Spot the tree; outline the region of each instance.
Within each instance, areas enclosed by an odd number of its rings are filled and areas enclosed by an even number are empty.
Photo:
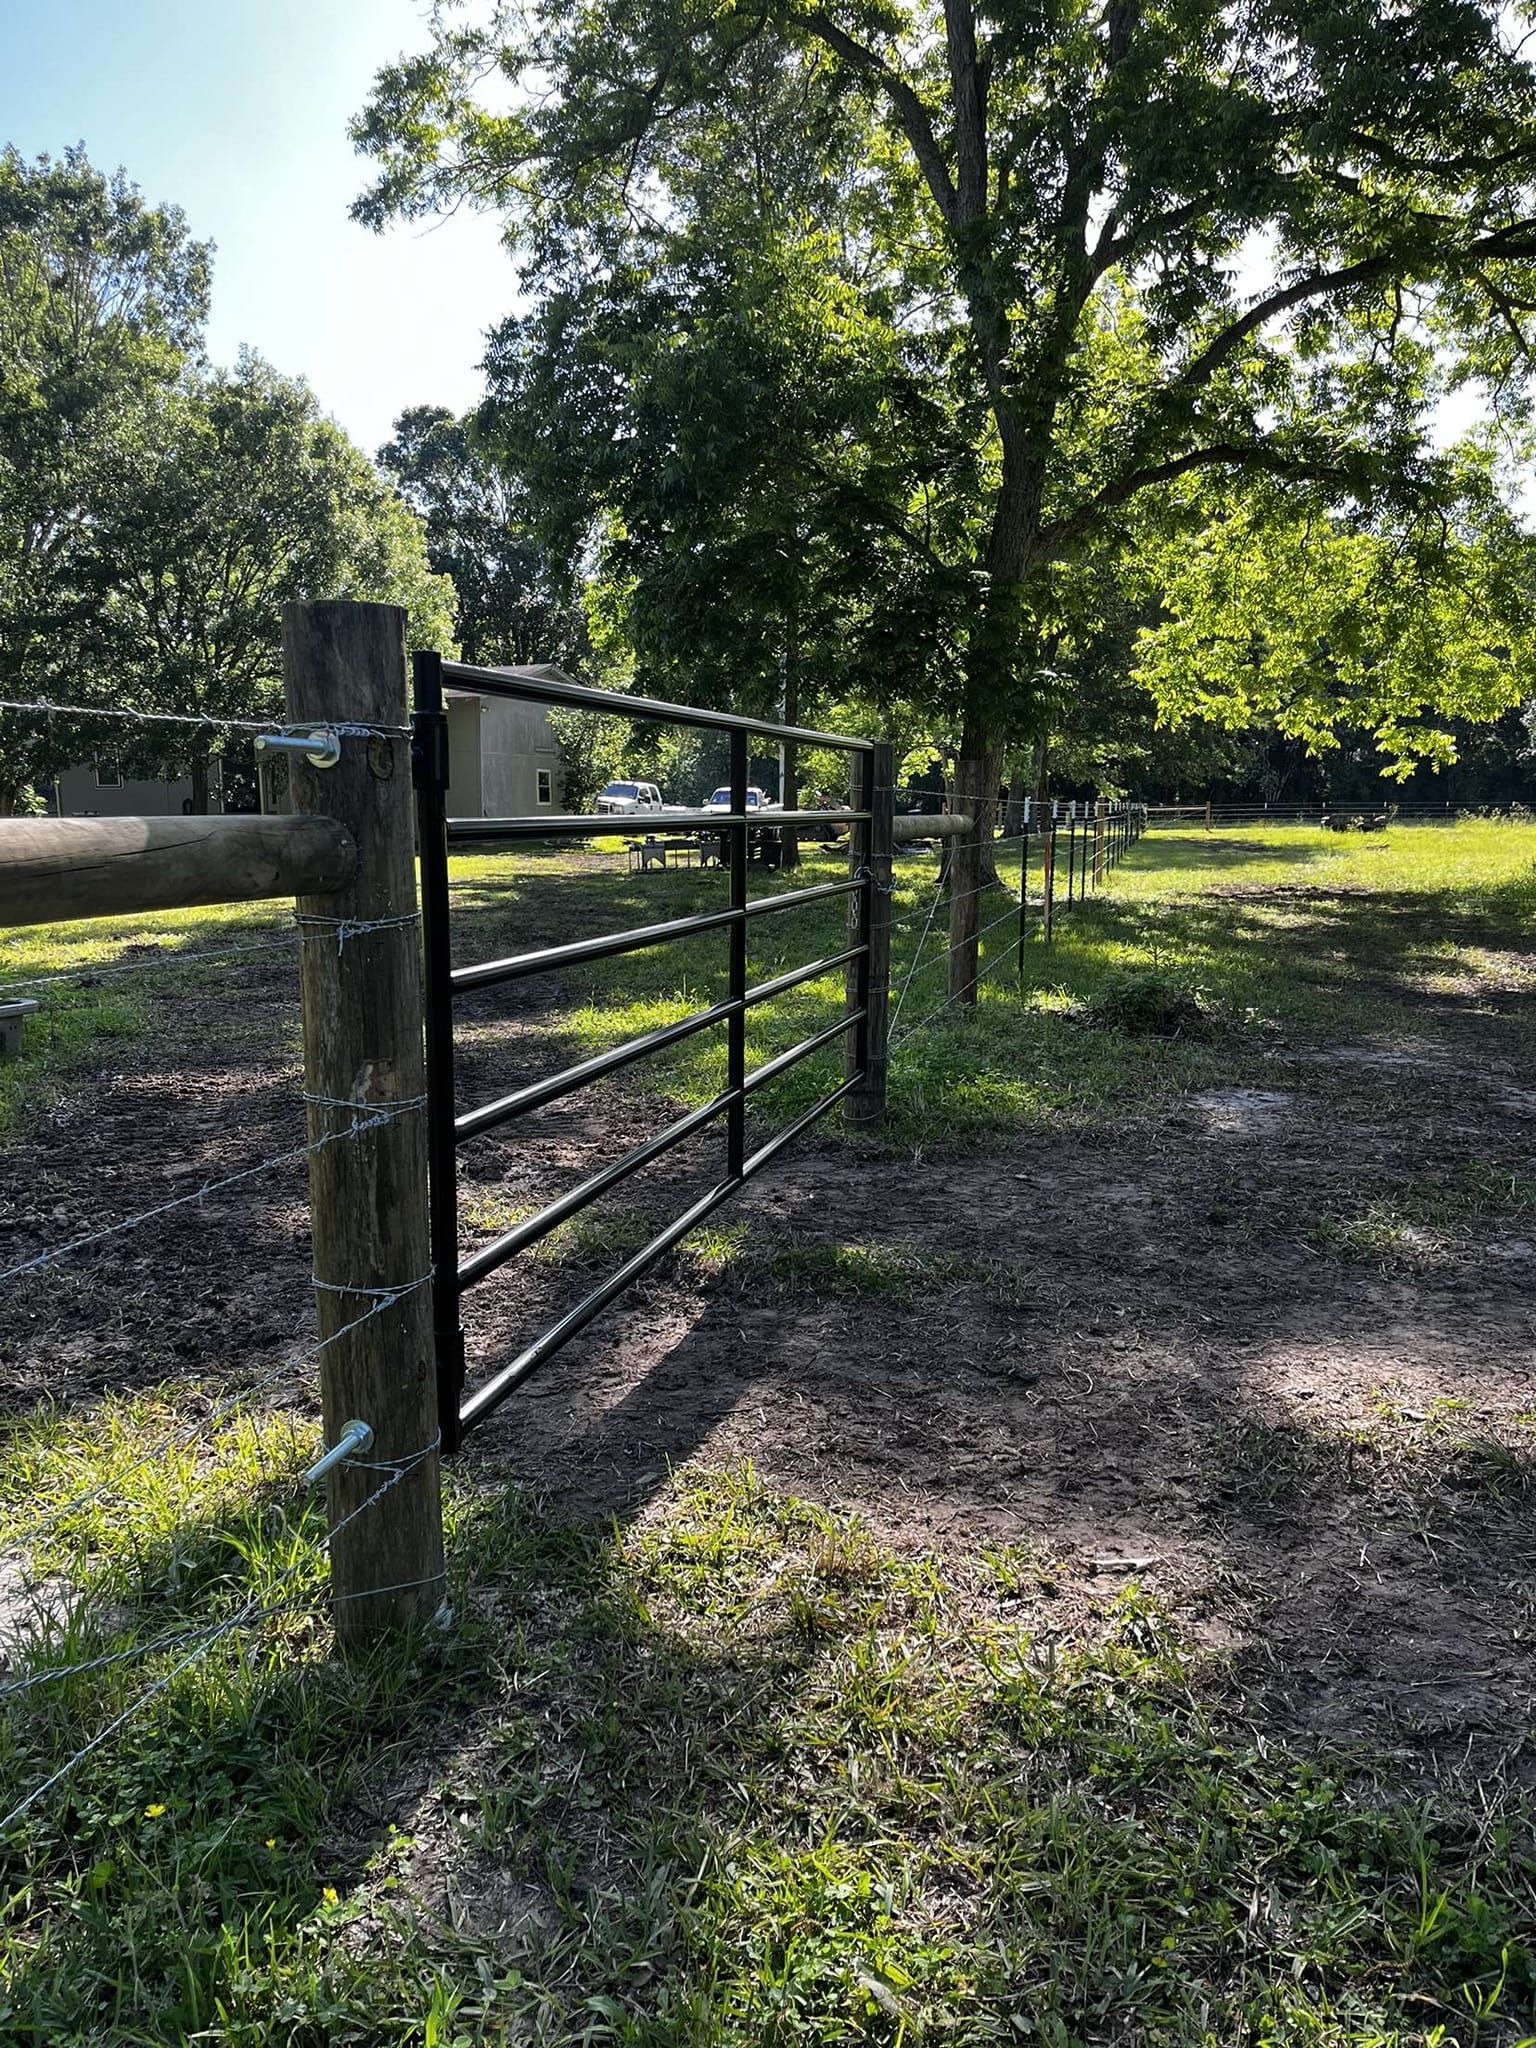
[[[743,195],[722,126],[700,206],[615,262],[553,280],[533,310],[492,335],[482,430],[506,469],[520,477],[549,548],[573,565],[588,565],[631,650],[642,689],[816,723],[836,699],[887,710],[901,696],[938,690],[969,594],[964,550],[941,525],[966,500],[955,481],[965,472],[980,489],[974,422],[955,423],[921,337],[901,336],[842,267],[837,182],[806,175],[803,107],[774,68],[743,80],[739,96],[756,121],[758,174]],[[784,759],[785,802],[795,800],[797,763],[791,747]]]
[[[109,179],[93,169],[80,148],[30,164],[9,147],[0,156],[0,695],[23,700],[49,696],[62,681],[76,697],[90,682],[81,672],[78,645],[94,605],[84,566],[121,451],[143,406],[171,386],[198,348],[207,308],[209,246],[192,241],[179,209],[149,206],[121,172]],[[29,782],[52,775],[90,741],[79,725],[0,712],[0,816],[13,811]]]
[[[1182,535],[1171,526],[1153,568],[1161,587],[1161,618],[1140,635],[1135,668],[1169,719],[1199,717],[1239,730],[1262,724],[1320,754],[1337,746],[1340,732],[1369,735],[1389,774],[1405,780],[1422,761],[1442,766],[1455,759],[1454,720],[1494,721],[1530,696],[1536,660],[1536,545],[1495,494],[1487,462],[1464,448],[1465,475],[1454,512],[1441,506],[1339,518],[1309,495],[1264,488],[1202,506],[1198,531]]]
[[[89,573],[97,598],[90,656],[119,700],[137,709],[214,720],[271,717],[282,713],[280,615],[284,600],[338,597],[403,604],[418,642],[447,647],[453,632],[452,585],[429,569],[421,524],[317,403],[308,387],[246,354],[233,372],[197,372],[144,409],[132,439],[124,435],[115,450],[104,512],[93,530]],[[154,742],[156,767],[189,773],[194,811],[206,811],[216,729],[194,727]]]
[[[582,614],[569,595],[569,582],[530,529],[530,516],[517,482],[487,449],[473,419],[461,419],[442,408],[421,405],[398,416],[393,439],[378,451],[378,463],[423,524],[431,570],[451,580],[458,602],[458,633],[465,661],[480,664],[566,663],[575,657],[584,643]]]
[[[1447,350],[1493,379],[1500,404],[1519,411],[1536,289],[1536,87],[1518,20],[1493,0],[1436,0],[1409,9],[1372,0],[1108,0],[1104,6],[872,6],[868,0],[770,0],[755,10],[663,0],[641,12],[602,0],[581,12],[439,9],[431,51],[383,71],[355,135],[383,168],[357,211],[373,222],[468,200],[502,209],[528,252],[530,281],[596,274],[697,206],[743,71],[765,46],[788,71],[831,81],[863,159],[848,239],[899,323],[921,317],[957,393],[986,409],[986,475],[970,616],[953,696],[961,731],[960,796],[986,826],[1002,741],[1030,718],[1032,689],[1074,563],[1117,542],[1134,501],[1194,475],[1311,481],[1344,507],[1395,494],[1425,502],[1451,483],[1428,438]],[[489,112],[474,89],[486,71],[528,86],[511,112]],[[957,893],[956,986],[974,978],[964,886]],[[960,851],[962,885],[980,858],[979,839]],[[740,124],[736,152],[750,166],[755,136]]]

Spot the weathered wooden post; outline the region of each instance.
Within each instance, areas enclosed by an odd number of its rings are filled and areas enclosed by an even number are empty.
[[[1042,933],[1045,944],[1053,944],[1054,926],[1055,851],[1056,846],[1055,801],[1047,800],[1043,810],[1041,829],[1042,859]]]
[[[344,737],[336,766],[318,768],[301,755],[289,757],[293,808],[344,825],[359,851],[354,875],[339,890],[298,899],[306,1086],[313,1232],[325,1441],[333,1446],[353,1420],[370,1426],[369,1447],[327,1475],[337,1638],[351,1646],[439,1614],[444,1597],[438,1430],[431,1338],[421,981],[404,649],[405,613],[394,606],[333,602],[284,606],[282,660],[290,721],[377,729]],[[395,1469],[404,1474],[366,1509]]]
[[[868,953],[847,964],[846,998],[849,1010],[866,1009],[866,1020],[844,1039],[844,1079],[863,1071],[865,1080],[846,1097],[845,1116],[850,1128],[872,1128],[882,1123],[885,1115],[892,910],[891,902],[894,817],[894,749],[889,743],[879,742],[869,751],[854,754],[852,764],[852,808],[871,812],[870,824],[850,829],[850,864],[854,873],[867,869],[869,883],[849,897],[849,944],[868,943]]]

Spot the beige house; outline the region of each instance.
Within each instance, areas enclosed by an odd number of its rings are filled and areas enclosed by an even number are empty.
[[[451,686],[445,692],[449,753],[449,815],[466,818],[529,816],[543,811],[558,812],[562,802],[562,758],[545,705],[481,694]],[[559,669],[521,671],[564,681]]]
[[[80,764],[64,769],[57,779],[53,809],[61,817],[107,816],[118,817],[182,815],[191,811],[192,785],[190,778],[159,779],[127,777],[107,762]],[[210,765],[209,811],[222,812],[221,765],[217,758]]]

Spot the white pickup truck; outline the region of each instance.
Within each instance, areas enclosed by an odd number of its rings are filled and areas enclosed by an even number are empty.
[[[747,813],[755,813],[761,811],[778,811],[780,806],[769,799],[764,791],[756,786],[750,786],[746,793]],[[728,785],[716,789],[706,802],[704,808],[709,811],[729,813],[731,806],[731,791]]]
[[[657,786],[648,782],[618,780],[610,782],[596,798],[595,809],[598,814],[616,815],[659,814],[668,809]]]

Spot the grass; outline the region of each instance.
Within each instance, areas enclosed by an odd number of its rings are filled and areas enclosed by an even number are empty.
[[[462,1628],[363,1662],[330,1659],[314,1575],[268,1629],[223,1641],[32,1813],[5,1847],[0,2026],[7,2041],[124,2048],[173,2043],[621,2043],[643,2048],[940,2041],[1350,2044],[1348,2048],[1445,2048],[1532,2040],[1536,1874],[1528,1813],[1494,1785],[1406,1796],[1367,1754],[1302,1755],[1246,1726],[1221,1662],[1199,1653],[1135,1584],[1101,1599],[1069,1637],[1056,1624],[1050,1563],[1025,1546],[947,1562],[884,1550],[854,1520],[771,1494],[744,1468],[669,1487],[632,1528],[569,1527],[516,1492],[456,1495],[451,1530]],[[101,1436],[120,1497],[75,1518],[50,1555],[58,1573],[86,1572],[116,1641],[223,1610],[314,1558],[314,1512],[292,1505],[290,1427],[242,1425],[219,1447],[218,1475],[123,1462],[164,1418],[135,1408]],[[26,1694],[0,1721],[2,1795],[35,1783],[170,1661],[149,1656]],[[5,1484],[35,1500],[80,1482],[85,1443],[67,1461],[36,1425],[10,1445]]]
[[[457,1629],[348,1661],[332,1654],[318,1506],[295,1485],[313,1426],[285,1410],[234,1417],[212,1442],[163,1451],[202,1395],[179,1385],[82,1416],[40,1412],[0,1436],[0,1513],[10,1528],[92,1490],[35,1544],[36,1609],[11,1621],[0,1678],[0,1812],[35,1789],[160,1681],[164,1685],[0,1842],[0,2040],[96,2048],[615,2043],[630,2048],[1030,2043],[1161,2048],[1505,2048],[1536,2042],[1536,1856],[1531,1805],[1496,1778],[1409,1784],[1391,1753],[1298,1746],[1247,1716],[1242,1672],[1195,1641],[1135,1582],[1067,1610],[1052,1558],[1027,1545],[939,1557],[885,1547],[856,1521],[764,1489],[746,1467],[674,1478],[630,1525],[574,1523],[559,1505],[456,1475],[448,1499]],[[1435,1037],[1440,998],[1522,986],[1510,939],[1536,907],[1536,830],[1463,824],[1356,839],[1292,830],[1154,836],[1023,965],[994,950],[976,1017],[940,1020],[904,1045],[894,1067],[891,1142],[918,1151],[1028,1130],[1154,1122],[1195,1088],[1259,1077],[1276,1037]],[[1413,1505],[1451,1487],[1491,1515],[1529,1512],[1529,1418],[1495,1436],[1455,1400],[1410,1417],[1383,1390],[1360,1432],[1244,1424],[1224,1447],[1210,1513],[1289,1513],[1305,1496],[1370,1486]],[[698,1233],[685,1254],[701,1271],[799,1296],[880,1298],[904,1310],[957,1285],[1021,1299],[1026,1269],[870,1235],[831,1244],[729,1224]],[[565,856],[517,855],[457,864],[471,952],[702,908],[717,877],[624,875]],[[54,989],[22,1061],[0,1071],[0,1120],[42,1118],[204,971],[195,965]],[[1399,1258],[1417,1230],[1446,1247],[1536,1202],[1520,1170],[1448,1159],[1319,1220],[1320,1242],[1343,1257]],[[671,1019],[723,993],[721,946],[602,962],[523,1028],[563,1060]],[[136,945],[191,951],[279,936],[274,911],[163,916],[6,940],[0,979],[115,965]],[[1226,1025],[1204,1043],[1085,1028],[1080,1013],[1129,976],[1174,976],[1203,991]],[[756,974],[838,949],[839,918],[818,909],[754,926]],[[752,1018],[752,1059],[768,1057],[837,1014],[836,975]],[[550,1261],[611,1260],[649,1220],[627,1215],[600,1229],[580,1218],[539,1248]],[[661,1071],[660,1091],[684,1105],[718,1086],[718,1052],[695,1040]],[[188,1665],[170,1640],[230,1623],[255,1598],[274,1611],[260,1626],[230,1628]],[[932,863],[900,862],[896,913],[927,909]],[[784,1082],[778,1111],[812,1100],[827,1066]],[[919,971],[904,1022],[940,1001],[938,970]],[[518,1212],[483,1189],[475,1224],[503,1228]],[[495,1035],[489,1005],[467,1027]]]
[[[674,1258],[700,1279],[728,1278],[737,1287],[762,1286],[823,1299],[881,1298],[903,1305],[917,1303],[937,1288],[975,1284],[1000,1301],[1020,1301],[1028,1292],[1026,1268],[1015,1263],[955,1254],[899,1240],[876,1242],[831,1242],[738,1222],[700,1225],[679,1247]],[[591,1210],[561,1224],[533,1246],[529,1255],[541,1263],[562,1267],[592,1264],[607,1268],[638,1251],[665,1224],[667,1212],[630,1207],[610,1217]],[[464,1203],[463,1216],[470,1229],[488,1234],[508,1230],[535,1212],[535,1206],[484,1193]]]
[[[897,1049],[891,1068],[889,1142],[911,1152],[991,1140],[998,1133],[1160,1120],[1194,1088],[1253,1081],[1277,1032],[1337,1038],[1432,1032],[1436,999],[1530,971],[1507,954],[1507,936],[1536,912],[1536,826],[1478,821],[1448,827],[1402,826],[1365,838],[1278,827],[1149,834],[1090,901],[1061,910],[1052,947],[1029,941],[1020,975],[1015,943],[1016,876],[986,898],[984,922],[1003,920],[982,944],[982,980],[974,1014],[946,1010],[940,912],[919,948],[936,876],[931,854],[903,855],[896,868],[893,986],[902,996]],[[487,958],[509,949],[718,907],[724,880],[713,870],[626,875],[615,858],[529,850],[458,858],[452,865],[460,958]],[[713,934],[570,972],[536,1027],[552,1062],[573,1060],[678,1020],[726,995],[725,945]],[[28,1028],[25,1058],[0,1068],[0,1127],[37,1116],[113,1041],[155,1027],[154,987],[186,987],[173,968],[153,983],[130,975],[43,992],[44,1015]],[[40,927],[0,942],[0,981],[121,964],[143,950],[190,951],[278,936],[279,913],[268,908],[168,913],[101,926]],[[1082,1021],[1149,977],[1197,989],[1231,1027],[1210,1037],[1147,1038],[1135,1030],[1084,1029]],[[837,902],[753,921],[750,971],[761,980],[842,948],[843,908]],[[758,1065],[835,1020],[843,998],[840,969],[748,1014],[748,1064]],[[645,1064],[642,1085],[684,1108],[709,1099],[724,1080],[723,1034],[710,1031]],[[836,1042],[758,1096],[765,1130],[810,1106],[837,1077]],[[754,880],[754,891],[771,894],[843,873],[835,855],[811,848],[799,876]],[[463,1042],[495,1044],[504,1012],[494,995],[463,1006]]]
[[[1530,1229],[1536,1216],[1536,1181],[1509,1164],[1481,1157],[1422,1171],[1401,1179],[1360,1206],[1341,1206],[1338,1198],[1324,1191],[1313,1235],[1316,1245],[1341,1257],[1359,1259],[1387,1267],[1422,1261],[1453,1259],[1473,1252],[1493,1235]]]
[[[0,936],[0,996],[29,996],[39,1002],[39,1012],[24,1025],[22,1057],[0,1063],[0,1135],[36,1127],[57,1110],[102,1057],[156,1028],[158,1000],[174,999],[224,969],[179,957],[227,948],[231,965],[249,956],[234,949],[278,947],[292,930],[287,914],[274,905],[224,906],[23,928]]]

